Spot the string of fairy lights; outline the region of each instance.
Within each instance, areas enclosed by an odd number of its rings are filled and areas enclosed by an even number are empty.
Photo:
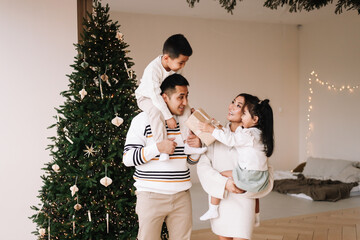
[[[311,114],[313,111],[313,105],[312,103],[314,92],[313,84],[317,84],[320,86],[325,88],[330,91],[340,92],[344,93],[353,94],[354,92],[359,90],[359,85],[355,85],[341,84],[342,85],[332,83],[327,81],[320,80],[320,79],[318,75],[315,71],[312,71],[308,80],[308,104],[307,115],[308,131],[305,138],[306,139],[307,149],[307,157],[309,157],[312,152],[312,145],[310,140],[313,132],[314,126],[313,122],[311,120]]]

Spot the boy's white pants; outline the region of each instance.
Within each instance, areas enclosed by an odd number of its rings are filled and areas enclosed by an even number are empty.
[[[165,126],[165,120],[163,115],[160,110],[156,107],[155,107],[150,98],[144,97],[142,97],[137,100],[138,107],[147,114],[149,118],[150,124],[151,129],[153,137],[156,143],[160,142],[165,139],[167,138],[167,132]],[[188,131],[189,131],[185,124],[185,122],[191,114],[191,109],[188,104],[186,106],[183,115],[179,116],[178,117],[180,128],[181,135],[184,141],[186,140],[188,135]]]

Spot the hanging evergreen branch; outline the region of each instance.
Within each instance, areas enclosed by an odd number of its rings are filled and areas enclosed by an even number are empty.
[[[277,9],[279,6],[282,7],[285,5],[290,5],[289,12],[295,12],[303,10],[310,11],[315,9],[319,9],[329,4],[333,4],[333,0],[266,0],[263,6],[272,9]],[[357,10],[358,14],[360,14],[360,0],[337,0],[336,6],[335,13],[340,15],[343,11],[343,9],[348,11],[351,10]],[[236,5],[237,0],[223,0],[219,0],[220,5],[228,12],[232,14],[234,9]],[[186,0],[190,7],[194,7],[195,3],[201,0]],[[239,2],[243,0],[238,0]]]
[[[232,12],[234,9],[236,5],[236,0],[219,0],[219,2],[223,8],[227,10],[227,12],[233,14],[233,12]],[[189,6],[193,8],[196,2],[198,2],[201,0],[186,0],[189,5]],[[243,0],[238,0],[239,2]]]

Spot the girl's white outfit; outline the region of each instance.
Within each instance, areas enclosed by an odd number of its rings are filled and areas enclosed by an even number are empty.
[[[273,172],[272,167],[267,164],[267,168],[269,173],[268,184],[264,189],[256,193],[252,192],[247,192],[240,194],[229,193],[224,189],[228,178],[221,175],[220,172],[235,168],[238,161],[238,152],[236,148],[227,146],[217,141],[208,147],[208,151],[202,155],[197,166],[197,172],[201,183],[204,190],[211,196],[222,199],[219,206],[219,217],[211,220],[211,227],[213,232],[219,236],[251,239],[251,235],[253,230],[255,217],[255,198],[261,198],[270,193],[273,187]],[[229,124],[223,129],[226,131],[230,131]]]
[[[268,175],[267,158],[264,151],[264,146],[261,140],[261,130],[255,127],[247,128],[238,127],[233,133],[229,128],[219,129],[215,129],[212,134],[217,140],[230,147],[235,147],[238,153],[238,157],[236,165],[232,172],[233,180],[238,188],[251,192],[258,192],[266,187],[268,183]]]

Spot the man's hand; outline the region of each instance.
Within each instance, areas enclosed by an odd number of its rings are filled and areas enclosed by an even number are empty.
[[[233,180],[229,178],[226,183],[225,188],[227,190],[232,193],[236,193],[237,194],[246,192],[244,190],[237,188]]]
[[[205,132],[212,133],[214,131],[215,127],[208,123],[199,122],[198,124],[199,130],[203,131],[201,132]]]
[[[178,145],[176,144],[178,143],[174,142],[175,138],[169,138],[157,143],[157,147],[160,153],[162,153],[173,154],[176,146]]]
[[[176,120],[173,118],[166,120],[166,122],[169,128],[171,129],[175,129],[177,125]]]
[[[190,147],[199,148],[201,147],[201,142],[199,138],[190,131],[190,132],[186,140],[186,142]]]

